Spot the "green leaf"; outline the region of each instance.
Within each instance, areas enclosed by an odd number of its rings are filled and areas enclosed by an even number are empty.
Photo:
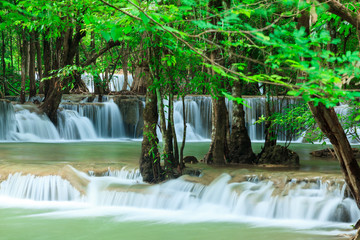
[[[101,30],[101,34],[108,43],[110,41],[112,37],[111,36],[108,32],[102,31]]]
[[[150,21],[150,20],[145,14],[141,12],[140,15],[140,17],[145,25],[148,25]]]
[[[111,36],[114,41],[120,40],[119,39],[123,34],[122,28],[121,28],[117,26],[116,26],[112,28],[111,31]]]

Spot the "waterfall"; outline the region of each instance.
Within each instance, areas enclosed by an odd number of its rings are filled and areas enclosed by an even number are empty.
[[[103,100],[107,102],[97,102],[96,97],[92,102],[88,102],[91,98],[83,100],[77,103],[66,100],[62,100],[58,113],[58,125],[57,129],[50,121],[45,114],[37,113],[36,106],[26,105],[16,105],[12,106],[11,103],[2,101],[0,105],[0,112],[5,113],[0,116],[1,125],[0,140],[33,141],[54,140],[52,141],[65,140],[94,140],[128,138],[142,138],[143,121],[142,112],[144,107],[142,102],[139,98],[130,96],[108,97],[104,96]],[[186,109],[187,141],[208,141],[211,137],[212,102],[210,96],[187,96],[185,100]],[[260,117],[265,114],[265,99],[260,97],[253,97],[245,99],[250,107],[245,109],[246,124],[250,138],[254,141],[263,141],[265,137],[264,132],[265,129],[264,124],[254,124]],[[182,141],[183,131],[183,112],[181,99],[174,101],[174,123],[178,141]],[[277,100],[273,102],[275,110],[280,111],[285,107],[296,103],[300,100],[294,99]],[[232,102],[227,100],[227,106],[229,110],[229,123],[231,127],[232,111]],[[285,140],[284,136],[279,136],[278,140]],[[158,135],[161,140],[161,134],[158,129]],[[165,106],[169,105],[165,100]]]
[[[16,133],[13,133],[12,138],[19,141],[29,141],[50,140],[59,140],[60,136],[55,126],[54,125],[45,114],[37,113],[34,106],[30,110],[25,108],[30,106],[15,105],[15,109],[16,111],[15,115],[16,121]]]
[[[122,74],[114,74],[110,80],[109,83],[109,87],[110,91],[117,92],[121,91],[124,83],[124,75]],[[94,83],[92,75],[86,73],[82,75],[82,79],[83,79],[90,93],[94,93]],[[132,75],[130,74],[128,74],[128,85],[126,89],[126,90],[130,90],[130,86],[132,85],[133,79]],[[104,74],[100,74],[100,78],[103,79],[104,79]]]
[[[61,107],[65,109],[73,111],[73,116],[75,116],[75,111],[78,115],[77,119],[78,118],[82,117],[83,119],[87,119],[88,121],[87,125],[91,131],[94,130],[99,138],[118,138],[125,137],[125,128],[124,130],[122,115],[118,107],[113,100],[108,101],[110,102],[87,104],[70,104],[62,103]],[[68,118],[64,118],[65,121],[68,121]]]
[[[97,136],[93,126],[91,122],[88,118],[80,116],[77,112],[70,110],[63,110],[58,113],[58,127],[60,135],[63,139],[72,140],[80,139],[81,140],[96,140]]]
[[[206,96],[198,97],[190,96],[185,98],[186,123],[187,123],[187,134],[186,139],[191,141],[192,140],[202,140],[211,138],[211,112],[212,107],[211,102],[211,98]],[[181,100],[177,101],[174,101],[174,119],[178,140],[181,141],[183,134],[183,112],[182,101]]]
[[[20,199],[30,199],[36,201],[72,201],[76,199],[80,199],[80,193],[73,187],[72,187],[68,181],[63,179],[59,176],[48,176],[38,177],[30,174],[26,175],[22,175],[21,173],[15,173],[14,175],[10,174],[7,180],[2,182],[0,185],[0,196],[4,196],[9,197]]]
[[[10,102],[2,100],[0,100],[0,140],[10,140],[11,138],[11,133],[15,132],[16,131],[15,118],[15,112],[13,106]]]
[[[252,218],[330,222],[356,222],[360,216],[360,212],[354,200],[345,196],[345,186],[343,182],[334,182],[317,180],[313,181],[291,181],[285,184],[281,189],[270,180],[258,181],[251,180],[240,182],[231,182],[231,176],[224,173],[208,185],[188,181],[186,176],[156,185],[149,185],[142,182],[137,170],[130,170],[122,169],[118,171],[110,170],[103,177],[87,176],[81,172],[77,175],[86,179],[89,183],[83,196],[65,180],[57,176],[38,177],[30,175],[13,174],[0,184],[0,197],[8,197],[18,199],[31,199],[35,201],[59,201],[80,202],[94,206],[132,207],[136,213],[140,209],[183,212],[190,213],[194,216],[198,215],[203,216],[209,213],[220,216],[230,216],[241,219]]]

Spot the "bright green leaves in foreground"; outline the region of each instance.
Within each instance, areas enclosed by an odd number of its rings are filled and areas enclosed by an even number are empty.
[[[276,27],[274,33],[270,35],[270,40],[264,43],[275,48],[274,54],[269,56],[266,62],[273,68],[280,72],[289,68],[298,72],[297,83],[288,94],[295,96],[302,96],[306,102],[313,101],[316,105],[321,102],[328,107],[333,107],[345,100],[353,100],[357,97],[360,97],[360,92],[346,91],[342,85],[348,83],[353,79],[358,79],[360,76],[359,66],[360,62],[359,52],[346,52],[346,54],[337,56],[332,52],[327,49],[327,45],[336,43],[338,40],[332,40],[329,32],[324,30],[312,33],[311,36],[307,36],[304,29],[294,30],[295,26],[290,24],[284,27]]]

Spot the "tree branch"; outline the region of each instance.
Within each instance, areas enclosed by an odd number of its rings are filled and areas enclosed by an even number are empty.
[[[142,20],[138,17],[133,15],[132,14],[125,11],[107,2],[103,0],[98,0],[100,1],[106,5],[119,11],[128,16],[137,20]]]
[[[318,0],[318,2],[322,3],[326,3],[329,7],[329,12],[330,12],[340,17],[345,20],[352,25],[358,30],[360,31],[360,14],[353,12],[339,2],[335,0]]]
[[[95,53],[94,53],[90,56],[89,57],[86,61],[81,64],[82,67],[85,67],[89,65],[94,62],[97,58],[104,54],[105,52],[114,47],[120,45],[120,43],[121,42],[117,41],[110,40],[107,44],[106,46],[99,50],[99,52]]]

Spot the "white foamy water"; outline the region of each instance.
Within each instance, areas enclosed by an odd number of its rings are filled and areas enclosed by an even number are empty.
[[[183,177],[156,185],[150,185],[143,182],[137,170],[110,170],[102,177],[91,176],[73,169],[74,176],[88,183],[82,196],[68,181],[56,176],[37,177],[29,175],[14,174],[0,184],[0,207],[41,208],[53,208],[57,211],[40,214],[36,216],[59,217],[66,218],[92,216],[113,216],[119,221],[153,221],[185,223],[194,222],[246,222],[266,226],[287,226],[302,229],[310,229],[320,227],[333,227],[345,229],[352,223],[356,222],[360,216],[360,212],[353,199],[344,197],[344,186],[342,182],[334,183],[318,181],[310,183],[302,182],[298,183],[292,182],[286,184],[284,189],[279,189],[270,181],[249,181],[230,183],[231,177],[227,174],[221,175],[210,184],[206,185],[187,181]]]

